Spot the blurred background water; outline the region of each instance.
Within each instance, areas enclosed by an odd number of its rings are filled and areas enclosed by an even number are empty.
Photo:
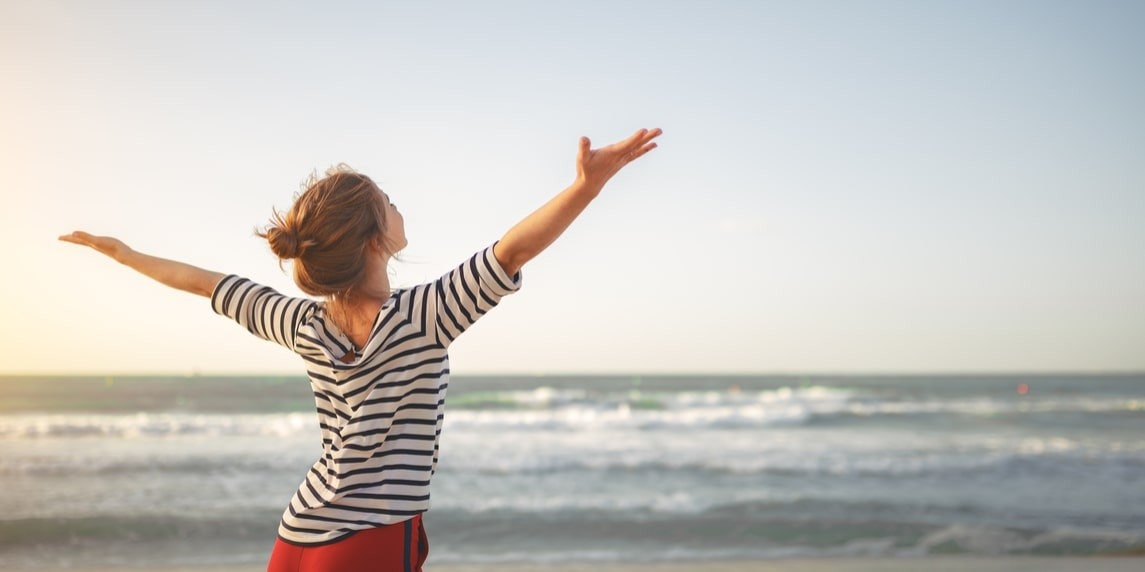
[[[1139,550],[1145,541],[1145,375],[1066,374],[983,376],[621,376],[455,377],[449,389],[440,463],[426,520],[433,562],[524,562],[696,560],[801,556],[916,556],[936,554],[1087,554]],[[0,567],[254,563],[266,561],[282,509],[319,453],[317,423],[307,381],[299,377],[9,377],[0,378]]]

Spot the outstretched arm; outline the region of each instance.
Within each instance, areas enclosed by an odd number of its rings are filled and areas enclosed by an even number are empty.
[[[80,231],[76,231],[71,234],[60,236],[59,240],[90,247],[139,272],[168,286],[206,297],[211,296],[217,284],[224,278],[223,274],[206,270],[181,262],[160,258],[135,251],[121,241],[112,237],[96,236]]]
[[[577,176],[573,184],[510,229],[494,248],[494,256],[510,276],[515,275],[525,263],[532,259],[554,242],[571,224],[600,192],[611,177],[632,161],[640,157],[657,146],[653,140],[663,132],[659,129],[641,129],[627,139],[598,149],[591,149],[589,138],[581,137],[576,161]]]

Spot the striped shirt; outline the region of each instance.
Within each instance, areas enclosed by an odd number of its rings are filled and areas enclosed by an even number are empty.
[[[328,319],[323,302],[287,296],[238,276],[225,276],[210,297],[215,312],[231,318],[257,336],[291,349],[304,360],[315,399],[321,433],[323,454],[310,469],[281,518],[278,534],[285,541],[297,544],[322,544],[362,529],[404,521],[429,509],[429,483],[436,468],[449,372],[447,347],[470,325],[520,286],[520,274],[510,277],[495,259],[491,245],[434,282],[395,292],[379,312],[367,343],[350,363],[341,359],[354,350],[349,338]]]

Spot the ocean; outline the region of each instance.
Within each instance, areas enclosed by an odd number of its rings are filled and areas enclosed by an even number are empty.
[[[432,485],[432,508],[425,518],[431,548],[430,563],[696,561],[747,558],[967,555],[1078,555],[1139,551],[1145,544],[1145,375],[1057,375],[873,376],[456,376],[450,381],[440,464]],[[280,514],[320,449],[309,386],[303,377],[132,377],[0,377],[0,568],[241,564],[266,562]]]

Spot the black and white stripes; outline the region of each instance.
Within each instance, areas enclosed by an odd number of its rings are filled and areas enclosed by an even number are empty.
[[[211,298],[215,311],[236,321],[253,334],[293,350],[303,358],[313,390],[322,435],[323,455],[311,468],[283,515],[278,536],[294,544],[318,544],[333,541],[355,530],[400,522],[429,509],[429,482],[435,469],[449,373],[447,347],[468,327],[521,285],[519,276],[508,277],[488,247],[433,283],[398,291],[380,311],[368,341],[353,362],[342,362],[352,343],[326,318],[323,302],[285,296],[233,274],[220,282]]]

